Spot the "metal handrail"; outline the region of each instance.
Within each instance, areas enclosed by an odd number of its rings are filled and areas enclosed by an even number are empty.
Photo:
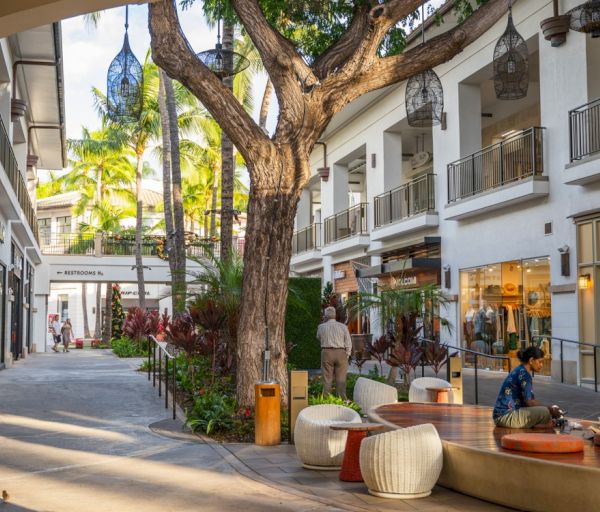
[[[474,196],[486,191],[529,177],[543,174],[543,127],[532,127],[516,134],[498,143],[491,145],[447,165],[448,191],[448,202],[452,203],[461,199]]]
[[[442,346],[446,347],[447,351],[446,365],[449,372],[449,359],[451,357],[451,350],[454,350],[470,354],[474,356],[474,368],[475,390],[475,405],[478,405],[478,357],[484,357],[490,359],[504,360],[508,361],[508,371],[512,371],[511,358],[506,355],[492,355],[460,347],[452,346],[442,343]],[[421,344],[426,343],[435,343],[434,341],[426,338],[420,338],[419,341]],[[424,377],[424,360],[422,360],[422,374]]]
[[[324,245],[359,234],[363,234],[368,233],[367,218],[367,213],[368,203],[360,203],[326,218],[324,221],[325,234],[324,232]]]
[[[594,391],[598,393],[598,379],[597,375],[598,363],[598,350],[600,346],[592,343],[573,340],[552,336],[536,335],[531,338],[540,340],[547,339],[551,341],[558,341],[560,346],[560,365],[561,383],[564,383],[564,368],[563,349],[564,343],[570,343],[579,346],[591,347],[593,351],[594,367]]]
[[[435,174],[429,173],[391,190],[379,195],[374,198],[374,225],[376,228],[406,218],[425,212],[435,210]]]
[[[157,376],[156,373],[156,354],[158,348],[158,396],[162,397],[162,365],[163,353],[165,360],[165,408],[168,409],[168,397],[169,367],[168,360],[173,360],[172,389],[172,419],[176,420],[176,395],[177,383],[176,379],[177,373],[177,364],[176,357],[168,352],[166,342],[159,341],[153,336],[149,335],[148,368],[148,381],[152,380],[153,387],[156,387]]]
[[[315,250],[321,248],[321,223],[312,223],[312,224],[295,232],[294,233],[292,241],[292,253],[297,254],[311,250]]]
[[[569,127],[570,149],[570,162],[581,159],[585,157],[596,153],[600,151],[600,99],[595,99],[583,105],[581,105],[569,111]]]

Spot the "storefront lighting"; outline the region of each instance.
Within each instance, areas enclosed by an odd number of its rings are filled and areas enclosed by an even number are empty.
[[[589,274],[581,274],[578,279],[578,283],[579,289],[587,289],[591,287],[591,275]]]
[[[525,270],[527,271],[525,272],[530,273],[531,271],[531,269],[529,268]]]

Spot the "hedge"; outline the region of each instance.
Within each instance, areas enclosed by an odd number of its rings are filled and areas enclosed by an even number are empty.
[[[285,334],[287,342],[295,345],[289,354],[288,361],[291,367],[301,369],[320,368],[320,345],[316,337],[317,328],[321,320],[320,298],[321,294],[321,278],[291,277],[289,281],[289,290],[286,314]]]

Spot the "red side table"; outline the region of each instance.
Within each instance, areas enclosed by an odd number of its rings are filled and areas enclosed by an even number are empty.
[[[363,439],[367,436],[369,432],[380,430],[384,429],[384,425],[373,423],[341,423],[330,426],[331,430],[344,430],[348,431],[343,460],[339,477],[341,481],[356,482],[363,482],[359,461],[360,446]]]

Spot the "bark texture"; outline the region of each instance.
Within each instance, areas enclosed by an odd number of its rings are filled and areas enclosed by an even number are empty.
[[[102,283],[96,283],[95,311],[95,320],[94,335],[94,339],[99,340],[101,337],[101,293]]]
[[[84,338],[90,338],[91,336],[89,322],[87,302],[87,283],[83,282],[81,284],[82,310],[83,316]]]
[[[105,300],[105,309],[104,324],[102,340],[104,344],[109,344],[111,340],[112,336],[112,283],[108,282],[107,284]]]
[[[261,127],[247,114],[228,88],[199,61],[183,35],[172,0],[158,0],[149,5],[149,21],[153,59],[172,77],[180,81],[198,97],[243,156],[248,166],[251,182],[249,203],[241,316],[238,333],[238,374],[237,397],[240,405],[252,404],[254,400],[253,386],[260,377],[261,357],[266,341],[266,324],[268,326],[272,363],[271,375],[282,383],[282,396],[286,396],[287,375],[284,336],[284,320],[294,215],[300,193],[310,177],[308,157],[333,116],[349,103],[365,93],[400,82],[450,59],[479,37],[507,12],[507,0],[489,0],[462,24],[398,56],[379,58],[376,52],[386,32],[422,4],[422,0],[389,0],[382,4],[370,2],[356,8],[348,31],[309,67],[293,44],[273,28],[265,18],[257,0],[232,0],[232,5],[258,51],[278,99],[279,116],[275,134],[269,139]]]
[[[140,154],[137,158],[136,179],[136,222],[135,245],[135,253],[136,273],[138,289],[139,303],[139,307],[145,310],[145,290],[144,273],[142,253],[142,241],[143,225],[142,176],[143,162]]]

